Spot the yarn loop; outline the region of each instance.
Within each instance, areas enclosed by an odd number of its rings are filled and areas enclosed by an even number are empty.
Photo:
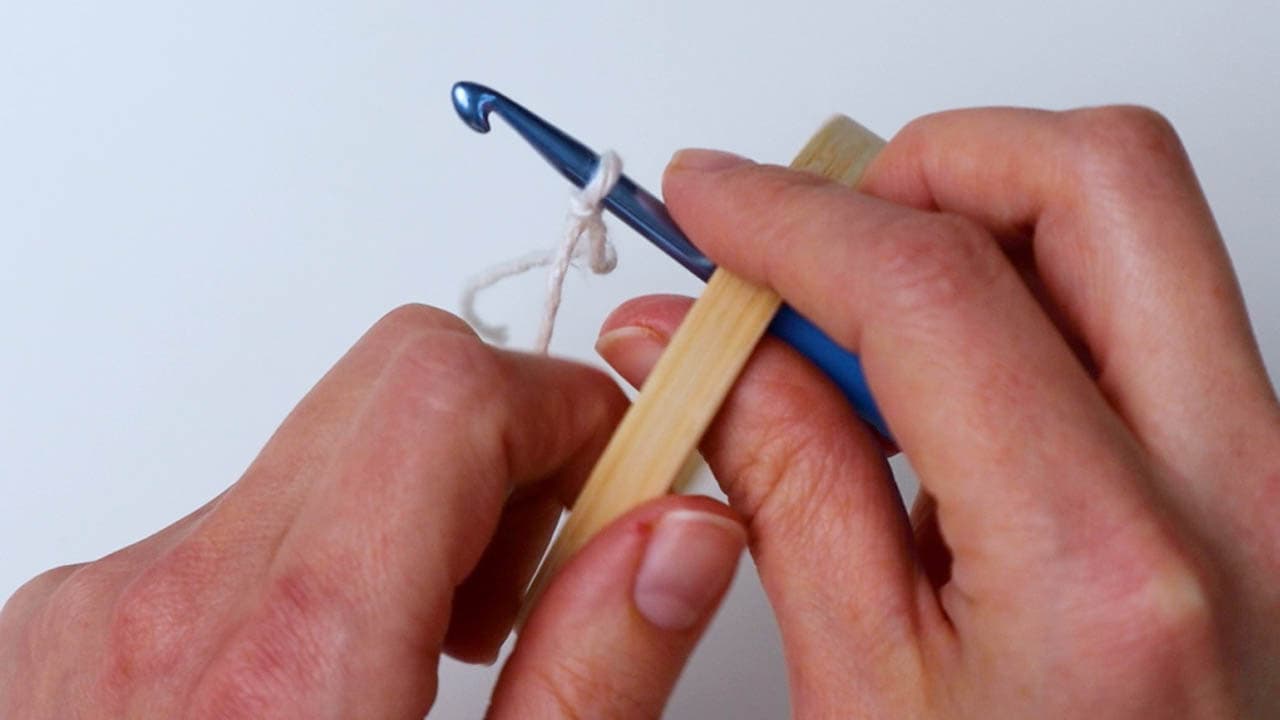
[[[548,350],[562,298],[565,280],[569,267],[585,259],[588,268],[595,274],[606,274],[615,269],[617,262],[616,251],[609,239],[603,216],[603,201],[621,177],[622,161],[613,151],[604,151],[595,170],[585,187],[571,194],[565,237],[557,248],[529,253],[495,265],[484,272],[470,279],[464,288],[460,303],[461,315],[481,336],[503,345],[508,339],[507,327],[487,323],[480,317],[475,305],[478,293],[506,278],[540,267],[549,267],[543,312],[535,347],[536,352],[545,354]]]

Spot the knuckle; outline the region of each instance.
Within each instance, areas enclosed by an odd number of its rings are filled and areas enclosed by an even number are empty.
[[[898,146],[916,146],[925,142],[952,119],[965,111],[950,110],[930,113],[916,117],[900,128],[893,137],[891,143]]]
[[[107,620],[107,683],[124,689],[140,682],[163,677],[188,658],[194,633],[201,617],[207,618],[207,589],[217,575],[213,549],[201,542],[187,541],[179,544],[125,584],[111,606]]]
[[[1139,106],[1108,106],[1075,111],[1070,116],[1076,168],[1084,182],[1104,180],[1136,182],[1143,191],[1149,189],[1145,185],[1157,182],[1168,175],[1171,167],[1186,166],[1186,158],[1178,135],[1172,124],[1160,113],[1150,108]]]
[[[470,332],[469,326],[460,318],[442,309],[419,303],[408,303],[391,310],[378,321],[375,327],[384,327],[393,333],[406,334],[434,330],[456,330]]]
[[[13,669],[21,676],[34,676],[43,670],[51,650],[63,645],[60,635],[68,625],[55,607],[54,596],[70,576],[78,572],[84,565],[68,565],[46,571],[24,583],[4,605],[0,615],[0,665],[13,656],[23,659]],[[0,670],[0,685],[3,685],[4,673]],[[67,617],[75,617],[84,613],[74,612]],[[75,604],[82,605],[84,600],[77,600]]]
[[[259,606],[256,625],[268,640],[277,637],[287,641],[280,644],[306,648],[323,628],[342,624],[344,618],[353,615],[365,593],[358,581],[362,564],[356,557],[345,557],[335,552],[312,552],[304,559],[300,559],[271,582]]]
[[[768,167],[756,173],[752,180],[751,191],[748,196],[749,207],[760,209],[759,215],[766,225],[770,237],[787,238],[803,231],[815,209],[833,193],[843,194],[849,192],[847,188],[837,185],[832,180],[810,172],[802,172],[780,167]]]
[[[1159,529],[1149,533],[1140,528],[1127,538],[1118,538],[1094,557],[1094,573],[1109,601],[1098,606],[1102,621],[1097,627],[1098,639],[1105,645],[1120,644],[1128,655],[1141,661],[1158,661],[1172,652],[1184,657],[1202,656],[1215,645],[1216,621],[1210,589],[1212,584],[1208,571],[1191,552]]]
[[[1179,548],[1166,546],[1162,551],[1153,552],[1149,569],[1144,573],[1133,597],[1135,614],[1145,619],[1145,636],[1151,648],[1163,653],[1174,647],[1192,649],[1188,646],[1205,644],[1211,641],[1215,624],[1209,589],[1210,584],[1192,556]]]
[[[1224,640],[1220,624],[1211,604],[1208,589],[1195,572],[1175,564],[1151,571],[1139,589],[1122,606],[1129,610],[1127,617],[1114,616],[1099,638],[1102,647],[1111,650],[1114,658],[1128,658],[1130,670],[1137,679],[1160,682],[1160,678],[1175,676],[1222,680],[1219,659]]]
[[[74,570],[61,579],[48,597],[39,631],[44,637],[60,637],[70,629],[94,623],[103,612],[103,608],[113,588],[109,575],[95,562]]]
[[[912,213],[896,220],[875,251],[876,275],[888,302],[897,310],[911,312],[932,312],[952,308],[971,299],[993,283],[1000,267],[999,255],[993,243],[978,226],[961,217],[943,213],[930,214]]]
[[[775,207],[792,208],[798,212],[780,214],[801,215],[811,203],[815,194],[833,186],[833,181],[811,172],[800,172],[778,166],[748,166],[728,172],[741,174],[742,193],[753,207],[769,208],[771,216]]]
[[[15,615],[35,606],[43,605],[66,579],[80,569],[84,565],[68,565],[54,568],[43,572],[21,585],[7,601],[0,613],[0,618]]]
[[[183,716],[197,720],[222,720],[270,717],[272,707],[268,700],[270,689],[254,678],[233,672],[219,670],[208,675],[202,680],[198,691]]]
[[[256,606],[221,649],[219,655],[204,674],[193,694],[191,717],[270,717],[288,703],[301,701],[314,688],[340,687],[345,669],[331,640],[345,636],[353,600],[336,579],[337,571],[324,573],[307,566],[299,566],[283,573],[268,585]]]
[[[747,236],[769,240],[761,245],[762,253],[750,256],[757,262],[759,272],[765,275],[781,261],[785,261],[794,243],[811,232],[812,219],[827,193],[848,191],[819,176],[778,167],[747,167],[728,171],[727,182],[732,182],[734,173],[742,175],[733,188],[740,217],[750,218],[746,227],[733,226],[728,229],[735,236]]]
[[[100,683],[104,692],[100,698],[99,711],[110,714],[118,710],[117,704],[120,698],[128,696],[110,683],[109,669],[97,664],[87,667],[68,666],[68,658],[99,656],[103,629],[109,615],[111,599],[118,590],[119,574],[106,560],[67,569],[63,577],[51,576],[46,581],[57,584],[34,614],[22,637],[23,654],[28,658],[27,671],[47,681],[73,671],[92,684]]]
[[[374,324],[367,336],[389,348],[396,348],[406,341],[424,334],[444,332],[452,332],[467,335],[474,335],[469,326],[461,319],[442,309],[422,304],[410,303],[398,307],[387,313]]]
[[[789,423],[775,417],[773,423],[778,432],[764,434],[763,439],[745,452],[733,468],[729,469],[727,485],[735,508],[753,529],[758,520],[775,508],[793,512],[797,506],[793,503],[787,479],[797,474],[797,465],[806,454],[805,449],[807,442],[788,427]],[[820,473],[810,477],[823,477]],[[808,506],[807,501],[799,506]]]
[[[494,351],[474,336],[437,332],[417,335],[403,343],[389,365],[388,376],[392,392],[399,396],[426,401],[425,406],[444,415],[474,414],[498,401],[503,394],[506,375]]]
[[[470,334],[435,332],[418,335],[403,342],[384,364],[366,416],[380,440],[392,447],[412,436],[450,454],[452,463],[467,459],[479,476],[508,481],[512,464],[510,430],[515,412],[510,397],[512,366],[494,350]],[[367,494],[374,488],[388,489],[406,479],[397,473],[344,472],[339,481],[345,490]],[[469,488],[476,502],[493,499],[500,504],[504,486],[496,482],[484,484],[484,488],[497,496],[480,495],[480,486]]]
[[[733,507],[747,524],[753,538],[810,527],[815,510],[828,500],[833,487],[824,478],[843,477],[846,469],[835,455],[848,449],[844,443],[830,444],[821,432],[814,433],[812,410],[804,395],[795,391],[788,377],[756,378],[750,391],[759,395],[746,401],[752,403],[767,402],[771,408],[766,418],[740,412],[732,437],[708,438],[707,456],[715,461],[715,472]]]
[[[1215,620],[1210,602],[1208,590],[1200,576],[1187,566],[1176,566],[1157,573],[1146,583],[1143,601],[1154,639],[1151,645],[1166,650],[1172,647],[1181,647],[1205,645],[1211,642],[1215,632]]]
[[[1151,146],[1176,144],[1179,138],[1172,124],[1164,115],[1149,107],[1134,105],[1114,105],[1087,109],[1080,111],[1083,119],[1093,132],[1115,144],[1128,146],[1133,144]]]
[[[632,695],[629,688],[637,687],[637,681],[617,677],[617,666],[610,668],[612,674],[603,672],[599,667],[573,658],[563,658],[550,666],[540,665],[532,668],[532,680],[541,691],[535,694],[551,707],[547,716],[578,719],[605,717],[616,718],[653,716],[657,714],[643,700]]]

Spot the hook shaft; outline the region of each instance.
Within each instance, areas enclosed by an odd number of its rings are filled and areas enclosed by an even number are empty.
[[[589,181],[599,162],[599,156],[588,147],[497,91],[472,82],[458,82],[453,87],[452,95],[455,108],[464,122],[477,132],[486,133],[490,128],[489,115],[495,114],[501,117],[545,159],[575,186],[582,188]],[[604,206],[692,273],[705,281],[715,271],[715,265],[692,244],[673,221],[662,203],[624,174],[603,201]]]
[[[477,83],[457,82],[452,89],[453,105],[467,126],[481,133],[490,131],[490,114],[499,115],[569,181],[580,188],[588,182],[599,162],[599,156],[588,147],[500,93]],[[860,415],[888,440],[891,436],[866,383],[858,357],[837,344],[821,330],[785,303],[770,326],[770,332],[787,342],[821,369],[835,382]],[[604,206],[704,282],[717,267],[694,246],[673,221],[663,203],[623,174],[603,202]]]

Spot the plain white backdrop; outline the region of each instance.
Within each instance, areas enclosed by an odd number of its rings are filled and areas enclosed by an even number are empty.
[[[505,127],[480,137],[459,124],[448,101],[452,81],[472,78],[503,90],[596,147],[618,149],[631,176],[654,190],[671,152],[690,145],[730,149],[763,160],[786,162],[828,114],[843,111],[886,136],[918,114],[964,105],[1011,104],[1057,108],[1117,102],[1154,105],[1179,127],[1230,247],[1270,369],[1280,368],[1280,245],[1274,240],[1279,198],[1280,3],[1085,0],[1052,6],[1029,2],[804,2],[494,3],[308,0],[193,2],[188,0],[52,1],[0,4],[0,598],[45,567],[96,558],[182,517],[234,481],[289,409],[356,338],[385,311],[410,300],[453,308],[464,277],[494,260],[555,242],[562,225],[568,186]],[[668,714],[677,718],[767,718],[787,715],[786,677],[769,611],[747,560],[727,603],[677,690]],[[571,275],[553,352],[597,363],[590,347],[601,319],[622,299],[646,292],[696,292],[695,281],[615,222],[621,267],[608,279]],[[512,324],[514,345],[529,345],[535,329],[542,277],[512,280],[481,299],[484,313]],[[479,717],[496,670],[444,663],[436,718]]]

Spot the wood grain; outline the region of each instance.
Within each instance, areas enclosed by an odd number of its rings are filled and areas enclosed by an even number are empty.
[[[717,269],[679,327],[593,469],[573,509],[529,589],[521,612],[520,625],[557,570],[600,529],[635,506],[667,492],[689,459],[782,302],[774,291],[751,283],[723,269]],[[834,116],[810,140],[792,162],[791,168],[813,172],[853,188],[884,141],[845,116]]]

